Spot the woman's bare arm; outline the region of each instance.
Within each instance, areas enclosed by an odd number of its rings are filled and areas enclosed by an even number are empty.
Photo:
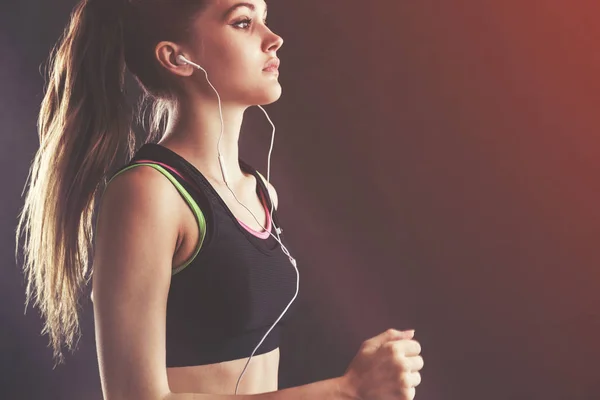
[[[167,296],[170,284],[173,255],[178,244],[180,221],[186,214],[179,214],[182,207],[176,206],[182,199],[171,183],[157,171],[151,168],[140,166],[124,173],[113,180],[102,197],[98,216],[93,271],[93,298],[97,349],[101,381],[105,400],[225,400],[229,399],[284,400],[339,400],[352,398],[343,378],[332,379],[270,393],[243,396],[191,393],[187,394],[171,393],[167,379],[166,366],[165,329]]]
[[[179,233],[178,201],[182,201],[175,187],[157,171],[149,167],[139,166],[116,177],[109,185],[102,197],[98,216],[93,267],[93,298],[97,351],[102,389],[106,400],[145,399],[155,399],[164,397],[170,393],[166,372],[165,337],[166,305],[171,276],[172,260],[177,244]]]

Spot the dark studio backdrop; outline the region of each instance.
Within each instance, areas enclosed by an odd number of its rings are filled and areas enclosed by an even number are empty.
[[[594,1],[429,1],[270,0],[270,26],[286,40],[280,52],[283,97],[266,108],[277,127],[272,177],[280,198],[280,213],[301,273],[298,313],[285,334],[281,350],[280,389],[341,375],[363,341],[389,328],[415,329],[425,362],[417,400],[591,400],[600,398],[600,250],[600,148],[598,107],[600,103],[598,3]],[[101,399],[91,303],[86,304],[80,349],[55,371],[36,308],[24,313],[24,279],[14,260],[14,235],[24,182],[38,142],[36,122],[44,81],[39,69],[65,25],[75,1],[20,0],[0,3],[0,166],[3,175],[0,214],[0,399]],[[271,129],[259,109],[249,109],[241,138],[242,156],[265,173]]]

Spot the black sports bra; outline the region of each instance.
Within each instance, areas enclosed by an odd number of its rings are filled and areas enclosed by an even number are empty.
[[[297,273],[275,239],[269,235],[266,239],[255,236],[239,222],[216,191],[201,173],[190,163],[176,153],[161,145],[149,143],[139,149],[129,164],[121,168],[112,176],[111,180],[119,174],[141,165],[147,165],[159,171],[172,182],[194,213],[200,230],[200,237],[194,255],[183,264],[174,268],[167,300],[166,341],[166,353],[167,367],[177,367],[209,364],[249,357],[262,338],[279,317],[296,293]],[[258,355],[272,351],[279,346],[280,330],[293,313],[295,301],[254,354]],[[270,211],[271,200],[262,176],[253,168],[239,159],[241,168],[256,177],[258,196],[264,198]],[[277,214],[275,210],[271,218],[279,228]],[[279,235],[283,243],[290,249],[283,235]]]

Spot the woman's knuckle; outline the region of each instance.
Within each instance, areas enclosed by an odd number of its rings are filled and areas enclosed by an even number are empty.
[[[399,383],[401,388],[404,389],[409,389],[411,386],[410,377],[408,372],[404,371],[400,373],[399,378]]]
[[[410,363],[408,359],[404,358],[399,362],[399,363],[403,371],[409,371],[412,369]]]
[[[415,375],[415,382],[414,386],[416,386],[420,385],[420,384],[422,380],[421,374],[418,372],[416,372]]]
[[[422,350],[421,344],[419,342],[415,341],[416,345],[415,346],[417,354],[420,354]]]

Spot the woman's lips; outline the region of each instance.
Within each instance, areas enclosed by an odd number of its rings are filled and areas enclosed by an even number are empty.
[[[275,57],[273,58],[267,62],[263,71],[273,72],[277,72],[280,65],[280,60],[277,58]]]

